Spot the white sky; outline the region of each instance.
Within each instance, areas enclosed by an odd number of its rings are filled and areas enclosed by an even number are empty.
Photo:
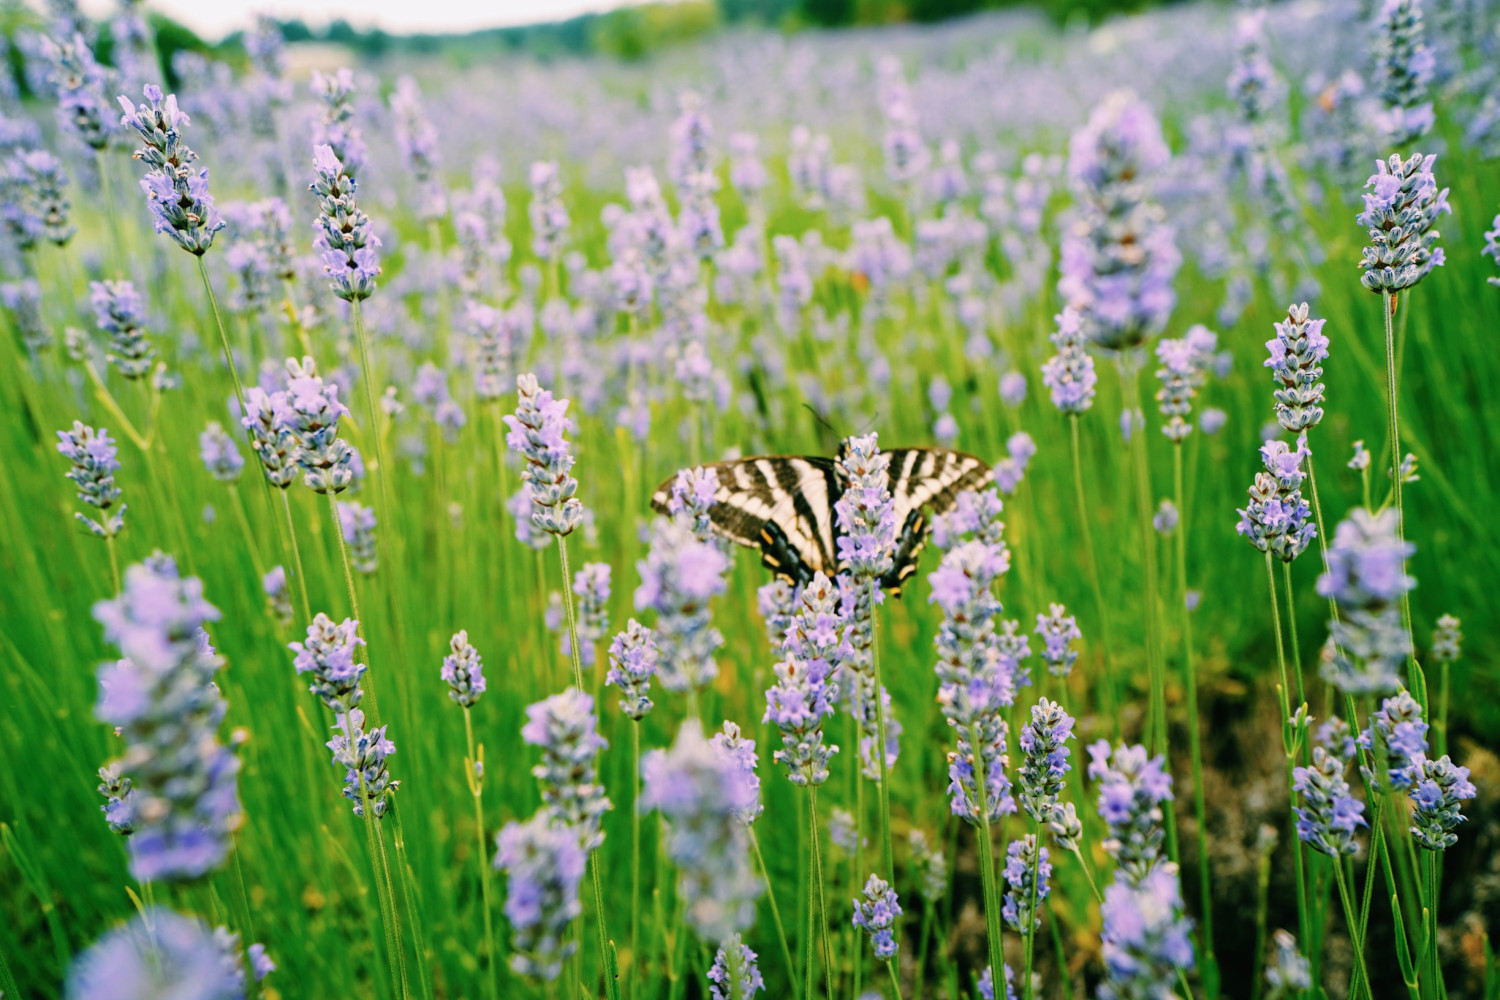
[[[358,28],[379,27],[391,33],[463,32],[485,28],[564,19],[582,14],[610,9],[642,0],[147,0],[147,5],[191,27],[206,38],[215,40],[238,28],[245,27],[258,12],[288,19],[299,18],[316,28],[341,17]],[[116,8],[115,0],[84,0],[80,5],[90,16],[104,17]]]

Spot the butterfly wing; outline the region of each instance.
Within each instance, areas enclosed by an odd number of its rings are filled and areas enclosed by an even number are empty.
[[[762,562],[777,575],[799,584],[808,583],[819,570],[832,574],[836,565],[833,505],[840,492],[831,459],[816,457],[761,456],[711,464],[720,483],[709,515],[714,532],[739,544],[762,549]],[[651,501],[653,509],[667,514],[673,480],[669,479],[654,492]]]
[[[916,571],[918,558],[927,538],[928,523],[923,513],[923,508],[930,508],[934,516],[945,513],[954,506],[958,493],[979,488],[992,480],[992,471],[988,464],[974,456],[952,450],[929,448],[906,448],[890,450],[889,487],[893,499],[899,533],[892,567],[881,579],[882,586],[897,594],[905,580]]]

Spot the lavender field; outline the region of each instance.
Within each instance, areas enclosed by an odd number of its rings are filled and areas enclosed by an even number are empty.
[[[272,21],[246,25],[243,49],[163,56],[139,6],[92,23],[65,3],[8,14],[0,74],[0,997],[90,1000],[278,998],[716,1000],[1315,998],[1500,999],[1500,618],[1493,603],[1500,562],[1500,8],[1486,0],[1293,0],[1267,5],[1183,4],[1064,30],[1023,9],[932,25],[793,32],[731,28],[638,59],[354,55],[285,43]]]

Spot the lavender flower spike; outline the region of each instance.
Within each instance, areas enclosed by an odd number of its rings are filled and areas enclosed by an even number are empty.
[[[1443,250],[1435,246],[1440,234],[1433,227],[1439,215],[1450,211],[1447,188],[1438,189],[1432,170],[1437,156],[1417,153],[1405,160],[1394,154],[1387,161],[1377,161],[1377,172],[1367,180],[1363,211],[1355,220],[1368,231],[1370,244],[1363,249],[1361,284],[1375,293],[1397,292],[1414,286],[1445,261]]]
[[[648,695],[651,678],[656,674],[659,654],[652,631],[632,618],[628,622],[626,630],[616,635],[609,648],[610,669],[606,677],[606,683],[619,687],[623,695],[618,705],[628,717],[638,722],[647,715],[654,705]]]
[[[1278,385],[1274,392],[1277,419],[1284,430],[1297,434],[1314,426],[1321,420],[1324,388],[1321,382],[1322,369],[1319,363],[1328,357],[1329,339],[1322,333],[1326,320],[1309,318],[1309,308],[1306,302],[1288,307],[1287,319],[1275,324],[1276,336],[1265,343],[1270,356],[1263,365],[1271,369]]]
[[[1057,703],[1042,697],[1031,711],[1031,721],[1022,728],[1019,741],[1024,757],[1019,777],[1020,793],[1018,797],[1027,814],[1038,823],[1049,822],[1063,790],[1066,776],[1070,769],[1068,741],[1074,738],[1072,730],[1074,719]]]
[[[346,502],[340,501],[337,506],[340,527],[353,568],[364,575],[373,574],[378,568],[378,556],[375,537],[376,515],[373,509],[356,501]]]
[[[155,221],[156,232],[165,234],[186,251],[200,257],[212,246],[215,235],[226,226],[216,207],[208,186],[208,169],[192,167],[199,157],[180,138],[190,119],[178,109],[175,95],[164,95],[158,85],[146,85],[143,92],[149,103],[135,106],[123,94],[117,99],[124,112],[120,123],[136,130],[144,144],[133,154],[150,168],[140,183]]]
[[[1268,441],[1260,450],[1266,471],[1257,473],[1250,489],[1247,507],[1236,511],[1242,516],[1235,529],[1261,552],[1266,552],[1285,562],[1291,562],[1305,550],[1316,535],[1316,525],[1311,517],[1311,507],[1302,497],[1300,486],[1306,477],[1301,462],[1310,455],[1305,432],[1300,435],[1295,450],[1278,440]]]
[[[1022,935],[1030,933],[1040,926],[1039,910],[1049,891],[1049,881],[1052,871],[1047,848],[1040,846],[1035,835],[1027,834],[1008,845],[1006,862],[1003,872],[1008,888],[1005,894],[1002,915],[1007,925]]]
[[[897,527],[888,478],[889,457],[880,452],[876,434],[850,438],[844,442],[837,464],[838,473],[846,488],[835,505],[838,527],[842,533],[838,540],[838,558],[858,584],[868,585],[868,581],[889,571],[892,564]]]
[[[1293,791],[1302,794],[1305,806],[1297,808],[1297,831],[1300,839],[1314,849],[1335,859],[1354,853],[1359,849],[1354,835],[1358,827],[1368,825],[1363,816],[1364,804],[1353,797],[1344,775],[1346,763],[1320,746],[1313,746],[1310,766],[1293,768]]]
[[[130,281],[107,281],[90,282],[90,297],[95,314],[97,327],[109,340],[108,360],[124,378],[135,380],[144,377],[151,369],[156,353],[143,326],[145,306],[144,299]]]
[[[1069,305],[1055,318],[1059,329],[1049,337],[1059,352],[1042,365],[1043,382],[1050,389],[1052,404],[1064,413],[1073,414],[1085,412],[1092,406],[1097,382],[1094,361],[1087,351],[1087,340],[1083,333],[1084,316],[1076,309]]]
[[[1390,145],[1405,146],[1423,137],[1433,128],[1434,108],[1428,92],[1436,65],[1436,58],[1424,43],[1421,0],[1383,0],[1378,21],[1379,38],[1376,46],[1379,96],[1385,107],[1377,122]]]
[[[1462,640],[1461,623],[1458,618],[1450,614],[1440,616],[1432,635],[1431,650],[1432,658],[1441,663],[1452,663],[1460,658]]]
[[[511,968],[519,974],[551,981],[559,977],[564,963],[577,951],[577,940],[568,932],[569,924],[583,912],[578,894],[587,858],[573,830],[555,826],[545,808],[524,823],[510,822],[498,834],[495,867],[507,871],[508,879],[505,912],[513,930]]]
[[[346,768],[343,795],[353,803],[352,809],[356,816],[363,818],[367,802],[375,819],[382,818],[401,782],[390,778],[385,761],[397,748],[386,736],[387,726],[380,726],[365,730],[365,716],[362,710],[355,708],[339,714],[334,729],[340,733],[326,744],[332,754],[334,765]]]
[[[120,467],[117,444],[104,429],[96,430],[76,420],[71,431],[58,431],[57,451],[72,462],[72,468],[65,474],[76,486],[78,499],[101,512],[98,521],[75,511],[75,517],[97,537],[112,538],[120,533],[124,526],[123,515],[128,506],[121,504],[114,512],[109,511],[122,494],[114,479],[114,474]]]
[[[564,433],[567,427],[566,411],[570,401],[554,399],[551,392],[540,387],[534,374],[518,375],[518,402],[516,412],[503,418],[510,429],[506,439],[508,446],[526,460],[527,465],[522,474],[532,506],[531,521],[535,526],[555,535],[566,536],[578,527],[583,518],[582,503],[574,496],[578,483],[569,473],[575,461]]]
[[[730,936],[718,950],[713,964],[708,973],[710,1000],[753,1000],[754,995],[765,988],[763,978],[758,967],[756,953],[743,944],[739,933]]]
[[[603,814],[613,807],[597,777],[597,755],[609,745],[598,733],[593,698],[574,687],[527,707],[528,720],[521,733],[526,744],[542,748],[542,761],[531,770],[542,786],[542,799],[554,823],[572,829],[584,851],[591,851],[603,843],[604,836],[600,826]]]
[[[450,653],[442,660],[441,677],[449,686],[449,698],[466,709],[472,707],[486,690],[486,683],[483,673],[481,656],[469,640],[467,630],[460,630],[453,635],[450,641]]]
[[[201,459],[205,467],[214,478],[223,483],[235,483],[243,471],[245,460],[239,452],[236,442],[217,421],[210,421],[199,437]]]
[[[1161,849],[1164,838],[1162,802],[1172,799],[1172,777],[1166,770],[1163,756],[1149,757],[1144,746],[1119,744],[1112,752],[1107,741],[1101,739],[1087,748],[1091,758],[1087,775],[1099,783],[1098,812],[1108,826],[1109,835],[1103,846],[1119,862],[1119,877],[1139,885],[1161,861]]]
[[[854,911],[853,925],[865,931],[871,942],[876,960],[891,961],[897,953],[898,945],[893,933],[896,918],[903,912],[895,889],[877,875],[871,874],[868,879],[863,890],[863,900],[856,898],[853,902]]]
[[[1118,877],[1106,890],[1101,912],[1103,920],[1103,954],[1106,976],[1098,994],[1100,1000],[1138,1000],[1171,996],[1179,977],[1195,963],[1190,935],[1191,921],[1184,915],[1177,864],[1165,861],[1151,869],[1135,882]]]
[[[320,494],[339,493],[353,482],[353,451],[350,445],[337,436],[339,419],[350,412],[338,398],[338,386],[324,381],[319,375],[312,359],[307,357],[300,360],[287,358],[288,388],[270,398],[273,428],[286,433],[295,444],[293,458],[304,474],[304,485]]]
[[[106,933],[71,963],[64,994],[67,1000],[128,1000],[171,997],[175,1000],[245,1000],[245,972],[237,947],[237,936],[213,930],[196,917],[183,916],[164,907],[153,906],[134,916],[130,922]]]
[[[775,752],[772,759],[788,768],[788,780],[799,786],[820,786],[829,777],[828,762],[839,748],[823,741],[823,722],[832,714],[833,674],[851,655],[838,605],[837,592],[826,576],[818,572],[800,595],[784,636],[783,660],[775,665],[776,683],[765,692],[767,707],[762,721],[775,724],[781,731],[783,748]]]
[[[316,233],[314,246],[321,254],[325,272],[332,280],[332,289],[336,297],[356,303],[372,295],[381,271],[376,251],[382,242],[371,231],[370,218],[358,207],[357,182],[330,145],[322,144],[314,147],[314,168],[317,176],[310,188],[318,197],[320,213],[314,222]]]
[[[367,668],[356,661],[356,649],[365,642],[358,635],[358,621],[347,618],[337,624],[327,615],[320,612],[307,628],[305,641],[289,643],[288,648],[296,654],[294,663],[297,673],[310,675],[311,683],[308,689],[338,714],[358,705],[362,699],[363,693],[360,682]]]
[[[1401,620],[1400,597],[1415,586],[1415,582],[1405,571],[1405,560],[1415,552],[1415,546],[1398,535],[1399,513],[1392,507],[1375,514],[1357,507],[1337,528],[1327,552],[1327,571],[1317,579],[1318,595],[1336,600],[1341,614],[1329,624],[1334,654],[1322,664],[1323,677],[1350,695],[1393,691],[1400,683],[1400,668],[1411,650],[1408,634]]]
[[[1051,603],[1047,615],[1038,614],[1036,632],[1043,640],[1044,648],[1041,655],[1048,666],[1049,673],[1058,677],[1065,677],[1069,675],[1079,654],[1072,646],[1073,641],[1082,640],[1082,631],[1078,628],[1075,616],[1065,615],[1065,608],[1062,604]]]
[[[711,598],[724,592],[727,585],[723,575],[730,565],[727,556],[715,545],[699,541],[688,524],[659,517],[653,522],[651,543],[646,559],[636,562],[641,582],[634,595],[636,609],[657,611],[656,640],[661,656],[661,684],[672,692],[698,689],[712,682],[719,672],[713,656],[724,640],[712,626],[709,605]]]
[[[1451,832],[1464,818],[1460,810],[1460,802],[1477,796],[1476,786],[1469,780],[1469,768],[1454,765],[1445,754],[1439,761],[1421,759],[1412,769],[1411,797],[1415,806],[1410,831],[1420,846],[1429,851],[1442,851],[1456,843],[1458,838]]]

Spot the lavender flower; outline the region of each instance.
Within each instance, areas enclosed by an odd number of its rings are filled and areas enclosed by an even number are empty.
[[[1309,319],[1308,304],[1289,306],[1286,321],[1275,323],[1276,337],[1265,343],[1270,355],[1263,365],[1272,369],[1277,385],[1275,392],[1277,418],[1283,429],[1295,433],[1311,428],[1321,420],[1324,388],[1320,381],[1322,369],[1318,363],[1328,357],[1329,340],[1322,332],[1325,319]]]
[[[115,761],[99,768],[98,774],[101,781],[96,790],[108,800],[101,808],[111,832],[124,836],[134,833],[136,823],[137,797],[133,791],[131,779],[123,774],[122,761]]]
[[[1432,659],[1445,664],[1454,662],[1460,658],[1462,637],[1460,619],[1450,614],[1444,614],[1438,620],[1432,636],[1431,649]]]
[[[130,1000],[171,997],[175,1000],[245,1000],[245,974],[237,950],[238,939],[221,928],[215,931],[196,918],[181,915],[163,907],[153,906],[136,915],[129,923],[109,931],[75,959],[68,973],[65,995],[68,1000]]]
[[[32,277],[16,281],[0,283],[0,302],[9,313],[18,337],[28,356],[34,358],[49,347],[53,340],[53,332],[42,313],[41,285]],[[69,325],[64,332],[64,340],[70,360],[83,361],[88,348],[85,333]]]
[[[609,744],[598,735],[593,697],[571,688],[527,707],[528,722],[521,731],[526,744],[542,748],[542,761],[531,770],[542,786],[542,800],[554,823],[574,830],[584,851],[591,851],[603,843],[604,836],[600,827],[603,813],[613,808],[597,775],[597,754]]]
[[[1003,502],[994,488],[981,491],[966,490],[958,494],[951,510],[933,517],[932,536],[935,545],[945,553],[965,541],[974,540],[1004,548],[1003,537],[1004,523],[998,519],[1003,510]]]
[[[1042,697],[1031,711],[1031,721],[1021,729],[1019,743],[1024,756],[1019,778],[1020,789],[1019,800],[1028,815],[1038,823],[1048,822],[1063,790],[1067,774],[1071,768],[1067,741],[1074,738],[1072,730],[1074,721],[1059,704]]]
[[[1298,766],[1293,769],[1293,791],[1302,794],[1306,806],[1296,808],[1298,836],[1312,848],[1335,859],[1356,853],[1359,848],[1354,836],[1358,827],[1368,825],[1363,816],[1364,804],[1353,797],[1344,775],[1346,766],[1343,760],[1329,753],[1322,746],[1313,746],[1310,766]]]
[[[852,654],[844,632],[844,622],[838,611],[837,594],[827,577],[819,571],[802,592],[785,631],[782,661],[775,664],[776,684],[766,690],[766,711],[762,721],[776,725],[781,730],[783,747],[772,755],[774,760],[788,768],[788,780],[799,786],[817,786],[828,780],[828,760],[839,751],[836,745],[823,743],[823,721],[833,713],[831,676]]]
[[[41,44],[41,54],[51,65],[50,82],[56,91],[58,102],[58,119],[63,130],[75,137],[97,153],[108,145],[113,129],[105,94],[106,72],[95,59],[88,42],[81,33],[67,32],[62,44],[45,37]]]
[[[77,230],[68,217],[71,207],[65,191],[69,178],[60,161],[45,149],[21,150],[6,160],[0,170],[0,189],[3,193],[3,205],[0,209],[6,228],[22,251],[30,251],[44,238],[59,247],[65,246]]]
[[[204,600],[201,580],[181,577],[172,559],[159,553],[126,570],[123,592],[113,600],[97,602],[92,610],[106,637],[126,658],[99,668],[99,698],[94,712],[99,720],[118,728],[127,746],[119,770],[131,779],[134,834],[130,838],[131,870],[136,880],[192,880],[220,866],[231,848],[231,834],[243,820],[237,789],[239,762],[231,748],[219,742],[217,730],[228,709],[214,678],[222,663],[202,627],[220,613]]]
[[[836,469],[845,489],[834,506],[840,535],[838,539],[838,559],[860,586],[870,586],[869,581],[888,572],[892,565],[897,527],[888,478],[889,456],[880,453],[876,434],[850,438],[843,443]]]
[[[1444,252],[1436,244],[1440,234],[1433,227],[1439,215],[1451,211],[1447,198],[1449,189],[1438,190],[1432,169],[1437,156],[1417,153],[1404,161],[1395,154],[1387,161],[1377,161],[1377,172],[1367,180],[1363,212],[1356,217],[1357,223],[1368,230],[1370,245],[1363,249],[1361,284],[1375,293],[1397,292],[1414,286],[1444,261]]]
[[[467,630],[460,630],[450,638],[450,654],[444,657],[441,669],[441,677],[450,687],[449,696],[452,701],[467,709],[475,705],[486,689],[486,681],[483,674],[481,658],[477,650],[469,641]]]
[[[1068,170],[1079,200],[1079,214],[1062,243],[1058,292],[1082,315],[1084,336],[1106,350],[1121,350],[1141,343],[1163,327],[1176,301],[1172,283],[1181,261],[1171,228],[1164,224],[1161,209],[1149,200],[1150,177],[1165,168],[1171,156],[1151,109],[1126,90],[1112,93],[1093,112],[1086,126],[1071,138]]]
[[[575,573],[572,589],[578,600],[576,608],[576,625],[581,663],[585,667],[591,667],[596,662],[598,645],[609,632],[608,604],[611,591],[611,567],[608,563],[591,562],[585,564]],[[564,656],[571,655],[569,636],[564,632],[563,650]]]
[[[446,200],[440,176],[440,155],[436,125],[423,108],[420,87],[410,75],[403,75],[398,81],[389,101],[394,120],[396,141],[403,158],[419,189],[418,218],[430,221],[441,218],[446,210]]]
[[[507,871],[508,879],[505,913],[512,926],[512,969],[520,974],[552,981],[560,975],[564,963],[577,951],[578,942],[568,929],[573,920],[583,913],[578,894],[587,858],[574,831],[555,826],[545,808],[524,823],[510,822],[498,834],[495,867]]]
[[[1323,663],[1322,677],[1349,694],[1381,693],[1398,687],[1400,667],[1412,648],[1400,614],[1400,598],[1416,584],[1405,572],[1405,561],[1416,547],[1399,536],[1399,512],[1389,507],[1374,515],[1359,507],[1339,524],[1327,553],[1327,571],[1317,579],[1318,595],[1335,600],[1341,613],[1329,626],[1334,648],[1332,657]]]
[[[948,875],[946,859],[942,849],[932,846],[927,835],[921,828],[913,827],[908,836],[913,868],[915,869],[919,896],[930,905],[944,896],[948,888]]]
[[[618,686],[623,696],[618,704],[628,717],[638,722],[648,714],[653,705],[648,695],[651,678],[656,675],[659,654],[652,631],[632,618],[628,622],[626,630],[616,635],[609,648],[610,669],[606,677],[606,683]]]
[[[376,515],[373,509],[356,501],[345,502],[339,501],[337,507],[341,534],[347,547],[350,561],[354,568],[362,574],[373,574],[378,568],[378,556],[375,537]]]
[[[863,891],[863,901],[857,898],[853,901],[853,925],[863,930],[870,939],[877,960],[890,961],[896,956],[898,945],[893,933],[896,918],[903,913],[895,888],[878,876],[873,874],[868,878]]]
[[[1156,373],[1163,385],[1156,395],[1161,413],[1168,418],[1161,430],[1174,443],[1183,441],[1192,430],[1192,424],[1186,419],[1191,411],[1191,401],[1206,379],[1209,365],[1217,345],[1217,336],[1202,325],[1194,325],[1183,338],[1163,339],[1157,346],[1156,353],[1163,366]]]
[[[1270,989],[1267,995],[1268,1000],[1281,1000],[1289,994],[1296,996],[1311,988],[1312,982],[1310,961],[1299,952],[1295,936],[1282,929],[1277,929],[1272,936],[1276,953],[1265,969],[1265,978]]]
[[[1497,214],[1492,223],[1494,229],[1484,232],[1485,245],[1481,251],[1481,255],[1490,256],[1496,265],[1500,267],[1500,214]],[[1491,276],[1486,279],[1489,284],[1500,288],[1500,277]]]
[[[284,628],[290,625],[294,616],[284,567],[277,565],[267,572],[262,579],[262,587],[267,599],[268,607],[273,618],[280,627]]]
[[[941,605],[945,616],[935,643],[938,649],[939,707],[957,735],[957,751],[949,754],[951,812],[975,825],[993,822],[1016,809],[1006,771],[1008,730],[1003,710],[1015,700],[1014,659],[1001,653],[994,623],[1001,606],[991,592],[991,583],[1008,568],[1008,558],[1002,547],[973,540],[951,550],[930,578],[931,600]]]
[[[1177,506],[1170,500],[1162,499],[1152,519],[1153,530],[1164,537],[1168,536],[1178,527],[1180,516]]]
[[[390,778],[386,765],[387,758],[396,751],[395,744],[386,737],[387,726],[365,729],[365,716],[363,710],[352,708],[338,714],[334,729],[339,733],[326,744],[332,754],[333,765],[345,767],[343,796],[351,801],[354,814],[363,819],[367,804],[374,818],[382,818],[401,782]]]
[[[1006,442],[1008,455],[995,464],[993,472],[996,487],[1000,493],[1008,496],[1014,493],[1021,483],[1030,460],[1035,455],[1036,447],[1032,438],[1023,431],[1011,435]]]
[[[1004,897],[1002,915],[1007,925],[1022,935],[1033,933],[1040,924],[1039,908],[1049,891],[1048,881],[1052,873],[1048,850],[1039,844],[1036,835],[1028,834],[1009,844],[1003,874],[1008,887]]]
[[[141,378],[150,371],[156,353],[143,326],[144,299],[129,281],[90,282],[91,301],[95,312],[97,328],[109,339],[109,360],[124,377],[132,380]]]
[[[1377,122],[1390,145],[1401,146],[1416,141],[1429,132],[1434,125],[1434,109],[1428,93],[1436,63],[1433,53],[1425,47],[1420,0],[1384,0],[1379,13],[1376,52],[1378,64],[1378,94],[1385,107]]]
[[[1429,747],[1426,737],[1429,727],[1422,717],[1422,707],[1407,691],[1400,691],[1394,696],[1383,699],[1379,710],[1371,714],[1369,727],[1360,734],[1357,745],[1373,752],[1377,760],[1383,760],[1388,767],[1387,776],[1392,789],[1411,789],[1414,770],[1426,759]],[[1378,788],[1381,779],[1369,773],[1369,776]],[[1346,761],[1352,755],[1342,754]]]
[[[71,431],[58,431],[58,451],[73,464],[65,476],[75,484],[78,499],[100,511],[98,521],[77,511],[74,516],[97,537],[112,538],[124,529],[123,515],[128,505],[121,504],[114,512],[110,511],[123,492],[115,485],[114,474],[120,467],[117,444],[104,429],[96,430],[76,420]]]
[[[725,591],[724,573],[730,565],[727,556],[715,545],[699,541],[686,523],[658,517],[653,524],[650,548],[646,559],[636,562],[641,581],[634,598],[637,610],[654,609],[657,615],[656,639],[661,655],[661,682],[668,690],[681,691],[700,688],[712,682],[718,671],[713,654],[724,643],[721,634],[712,627],[708,604],[711,598]]]
[[[313,124],[313,147],[327,145],[343,166],[344,173],[352,179],[364,166],[366,146],[354,121],[355,113],[352,98],[357,86],[353,73],[348,67],[342,67],[328,75],[314,69],[311,80],[311,89],[323,105],[323,113]]]
[[[1337,716],[1330,716],[1318,728],[1315,734],[1316,744],[1324,747],[1331,753],[1347,763],[1353,759],[1357,751],[1357,742],[1349,724]]]
[[[1101,912],[1104,924],[1102,935],[1106,978],[1099,991],[1100,1000],[1148,1000],[1173,994],[1179,976],[1194,966],[1194,954],[1190,937],[1191,921],[1184,915],[1176,863],[1165,862],[1150,869],[1138,881],[1119,877],[1106,890]]]
[[[712,524],[709,509],[714,505],[719,484],[717,471],[710,466],[679,470],[672,486],[667,510],[675,518],[684,518],[691,523],[695,536],[701,541],[708,542],[712,536]]]
[[[305,357],[300,362],[293,358],[287,358],[288,380],[287,389],[270,397],[273,427],[289,435],[296,448],[291,455],[302,471],[305,486],[321,494],[337,493],[347,488],[353,480],[353,449],[337,436],[339,419],[350,412],[338,398],[338,386],[324,381],[318,374],[313,358]],[[247,409],[251,406],[247,392]]]
[[[356,648],[366,643],[358,635],[358,621],[347,618],[338,624],[321,611],[307,628],[305,642],[291,642],[287,647],[295,653],[294,665],[298,674],[309,674],[311,682],[309,690],[338,714],[358,705],[364,696],[360,682],[367,668],[356,661]]]
[[[1041,655],[1047,664],[1049,673],[1058,677],[1068,677],[1079,654],[1071,645],[1076,640],[1082,640],[1082,634],[1077,625],[1075,616],[1065,615],[1065,608],[1062,604],[1051,603],[1047,615],[1038,614],[1036,632],[1044,641],[1044,648]]]
[[[123,94],[117,98],[124,114],[120,120],[122,125],[135,129],[144,143],[133,155],[148,166],[148,172],[140,183],[155,221],[156,232],[165,234],[186,251],[200,257],[211,247],[217,232],[225,227],[209,190],[207,168],[192,168],[199,157],[180,138],[190,120],[177,106],[175,95],[164,96],[160,87],[147,84],[143,91],[148,103],[135,106]]]
[[[859,838],[853,815],[847,810],[835,807],[831,812],[828,822],[829,839],[834,846],[846,855],[853,856],[859,847],[868,844],[868,838]]]
[[[313,163],[317,177],[309,187],[318,197],[319,214],[314,223],[316,234],[314,246],[320,253],[325,272],[332,280],[332,290],[338,298],[353,302],[368,298],[376,288],[376,280],[381,273],[376,250],[382,243],[371,231],[370,218],[358,207],[356,179],[329,144],[319,144],[314,146]]]
[[[765,810],[760,800],[760,780],[756,772],[758,760],[755,740],[744,738],[738,725],[725,719],[721,732],[714,735],[709,742],[714,751],[738,767],[749,790],[743,802],[732,810],[736,819],[747,825],[754,822]]]
[[[1078,853],[1081,849],[1080,843],[1083,835],[1083,828],[1073,803],[1053,803],[1047,824],[1060,848]]]
[[[763,978],[758,968],[756,953],[743,944],[739,934],[732,934],[717,951],[714,963],[708,972],[710,1000],[753,1000],[754,995],[765,988]]]
[[[1069,305],[1055,319],[1059,328],[1049,338],[1059,352],[1042,365],[1043,383],[1050,389],[1052,404],[1062,412],[1071,414],[1085,412],[1092,406],[1097,380],[1093,358],[1086,351],[1087,340],[1084,334],[1084,315]]]
[[[297,460],[298,444],[291,431],[277,422],[277,401],[281,394],[271,395],[259,386],[251,386],[244,391],[245,413],[240,422],[250,433],[252,450],[259,460],[267,481],[277,488],[286,489],[296,477],[298,470]]]
[[[244,461],[235,442],[217,421],[210,421],[199,437],[201,459],[205,467],[216,480],[226,483],[233,483],[238,480],[244,466]]]
[[[684,920],[702,940],[721,942],[752,924],[756,900],[762,889],[749,864],[747,828],[735,817],[751,806],[754,794],[738,763],[712,751],[695,718],[684,721],[670,750],[650,751],[641,762],[644,784],[638,809],[659,811],[666,824],[665,851],[678,870],[677,891],[683,903]]]
[[[1456,843],[1458,838],[1451,832],[1464,818],[1460,810],[1460,803],[1477,795],[1476,787],[1469,779],[1469,768],[1454,765],[1446,754],[1440,760],[1420,759],[1412,768],[1410,795],[1414,804],[1413,819],[1410,831],[1420,846],[1429,851],[1442,851]]]
[[[1107,741],[1101,739],[1087,748],[1091,758],[1087,775],[1099,784],[1097,810],[1108,826],[1109,835],[1102,846],[1120,864],[1120,877],[1134,885],[1142,884],[1161,861],[1161,849],[1164,837],[1162,802],[1172,799],[1172,777],[1166,770],[1164,757],[1149,757],[1144,746],[1119,744],[1112,752]]]
[[[995,1000],[995,995],[992,969],[987,965],[983,970],[976,984],[977,991],[982,1000]],[[1004,1000],[1017,1000],[1014,988],[1014,972],[1008,964],[1003,964],[1002,968],[1005,981],[1005,989]]]
[[[1242,516],[1235,529],[1261,552],[1266,552],[1285,562],[1291,562],[1304,551],[1316,535],[1316,525],[1311,519],[1311,507],[1302,497],[1300,486],[1306,476],[1301,466],[1304,459],[1310,456],[1304,431],[1299,437],[1295,451],[1279,440],[1267,441],[1260,450],[1266,471],[1257,473],[1250,489],[1247,507],[1236,511]]]
[[[527,464],[522,474],[532,506],[531,521],[534,526],[554,535],[567,536],[582,522],[582,503],[574,496],[578,483],[569,473],[575,461],[564,433],[567,428],[566,411],[570,401],[554,399],[550,391],[541,389],[534,374],[523,374],[518,377],[518,402],[516,412],[503,418],[510,429],[506,440],[511,449],[523,457]]]
[[[798,597],[798,590],[790,583],[780,578],[775,578],[757,589],[757,609],[763,618],[768,639],[773,649],[778,649],[783,641]]]
[[[529,210],[532,233],[532,248],[537,257],[546,261],[555,261],[560,258],[562,245],[571,224],[570,218],[562,200],[563,192],[558,164],[554,161],[538,161],[531,165],[529,177],[532,194]]]

